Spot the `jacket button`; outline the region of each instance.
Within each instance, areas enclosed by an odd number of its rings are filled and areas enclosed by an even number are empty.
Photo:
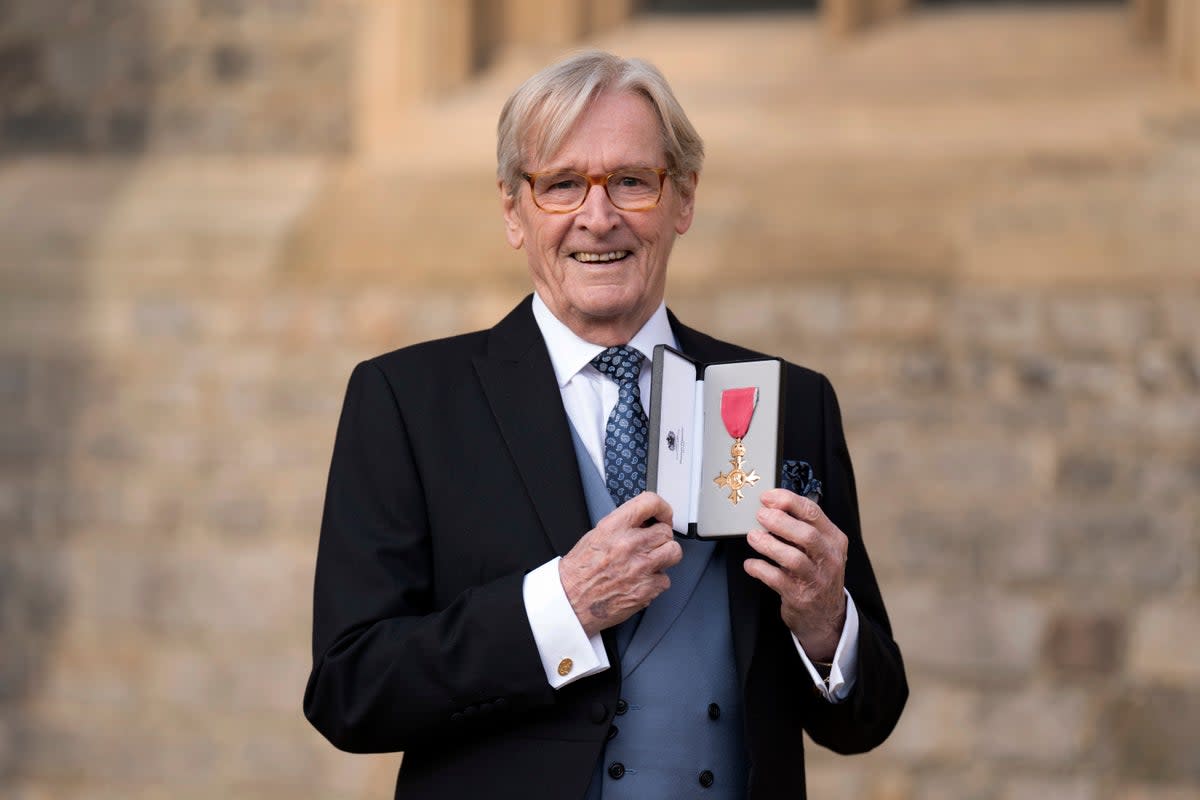
[[[601,702],[598,701],[593,703],[590,709],[590,720],[597,724],[603,723],[607,717],[607,707]]]
[[[453,712],[450,717],[452,722],[461,722],[464,718],[462,712]]]
[[[615,780],[621,779],[625,773],[625,766],[620,762],[613,762],[608,768],[607,772],[610,777]]]
[[[494,705],[496,709],[502,710],[508,707],[508,701],[505,697],[501,697],[494,700]]]
[[[478,712],[478,708],[474,704],[463,709],[463,714],[468,717],[474,717]]]
[[[626,700],[622,699],[618,699],[616,706],[616,715],[623,715],[627,712],[628,708],[628,704]]]
[[[619,728],[615,725],[611,725],[607,734],[607,740],[612,740],[617,736],[619,732]]]
[[[717,703],[710,703],[707,709],[708,717],[712,720],[718,720],[721,713],[721,709]]]
[[[707,788],[711,787],[714,782],[714,774],[709,770],[703,770],[699,775],[699,782],[702,787]]]

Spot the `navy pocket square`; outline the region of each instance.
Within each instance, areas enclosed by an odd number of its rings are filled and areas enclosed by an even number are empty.
[[[781,487],[819,503],[823,494],[822,482],[816,478],[811,466],[808,462],[800,460],[784,459],[782,465],[780,485]]]

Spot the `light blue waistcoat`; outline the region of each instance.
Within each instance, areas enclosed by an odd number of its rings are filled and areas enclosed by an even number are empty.
[[[749,770],[744,744],[740,695],[734,658],[724,557],[712,542],[681,540],[683,561],[668,570],[672,585],[640,615],[617,627],[617,645],[621,663],[621,698],[610,734],[588,790],[585,800],[630,800],[704,798],[711,800],[737,800],[744,797]],[[616,507],[603,479],[573,428],[572,435],[589,512],[593,526]]]

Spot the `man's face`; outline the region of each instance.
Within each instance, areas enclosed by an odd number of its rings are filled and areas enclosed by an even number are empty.
[[[515,249],[525,247],[534,287],[552,312],[581,337],[600,344],[625,343],[639,329],[663,300],[667,263],[675,236],[688,230],[692,220],[695,178],[688,178],[694,190],[684,198],[668,176],[659,205],[648,211],[624,211],[613,206],[602,186],[592,186],[581,208],[569,213],[548,213],[535,206],[527,182],[511,197],[500,186],[508,241]],[[569,133],[561,149],[544,163],[526,163],[523,170],[529,173],[563,169],[597,177],[630,166],[667,167],[657,115],[648,100],[635,93],[604,93],[595,100]]]

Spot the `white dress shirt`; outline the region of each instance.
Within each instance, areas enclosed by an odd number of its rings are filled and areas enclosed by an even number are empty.
[[[600,474],[604,475],[604,438],[607,419],[618,399],[618,384],[594,368],[589,362],[607,348],[581,339],[551,312],[537,293],[533,300],[533,314],[548,348],[566,413]],[[547,680],[556,689],[610,667],[600,634],[588,638],[568,601],[559,576],[558,557],[527,574],[523,585],[524,603]],[[835,654],[828,681],[823,679],[793,634],[792,640],[816,687],[831,702],[839,702],[849,695],[856,677],[858,619],[853,601],[847,591],[846,621]],[[651,379],[649,363],[654,346],[661,344],[678,347],[663,304],[659,308],[627,344],[645,357],[638,384],[644,408],[649,401]]]

